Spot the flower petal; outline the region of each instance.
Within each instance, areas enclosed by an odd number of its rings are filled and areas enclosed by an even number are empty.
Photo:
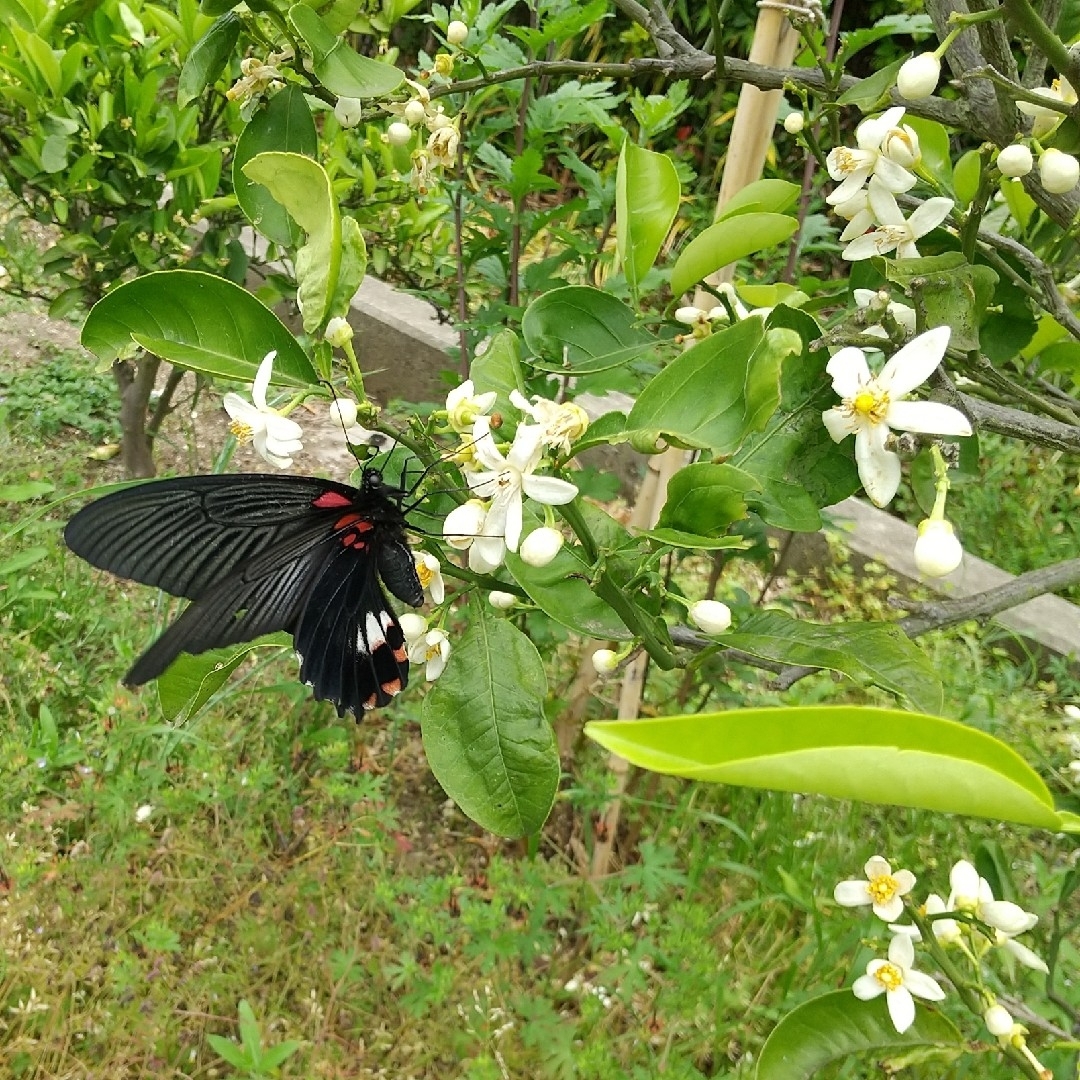
[[[874,855],[868,859],[864,866],[864,872],[868,880],[878,877],[892,875],[892,871],[890,863],[883,857],[879,855]]]
[[[269,411],[264,416],[265,427],[271,438],[282,441],[297,440],[301,438],[303,434],[301,426],[293,420]]]
[[[259,411],[256,407],[239,395],[233,392],[224,394],[223,405],[230,418],[245,424],[255,430],[260,430],[264,428],[265,424],[264,414]]]
[[[960,860],[952,868],[950,872],[950,882],[952,894],[948,903],[948,910],[955,910],[957,905],[953,900],[966,900],[970,902],[976,902],[978,897],[980,880],[977,870],[968,860]]]
[[[878,996],[884,992],[884,986],[875,978],[872,975],[868,974],[859,977],[854,981],[852,989],[856,997],[862,1000],[870,1000]]]
[[[890,941],[888,952],[889,961],[907,972],[911,967],[914,961],[914,948],[911,938],[906,935],[896,935]]]
[[[886,922],[893,922],[903,914],[904,906],[901,896],[897,894],[884,903],[875,903],[873,906],[873,911],[876,916]]]
[[[902,471],[899,456],[885,448],[885,440],[889,434],[889,428],[883,424],[872,424],[864,427],[856,433],[855,456],[859,475],[867,495],[876,506],[884,507],[893,499],[899,486]]]
[[[855,347],[846,347],[834,354],[827,363],[826,371],[832,378],[833,389],[842,398],[852,398],[872,377],[863,351]]]
[[[942,1000],[946,995],[942,987],[930,976],[922,972],[912,970],[905,972],[904,981],[904,986],[912,994],[926,1000]]]
[[[822,421],[832,439],[838,443],[858,430],[858,426],[851,415],[837,407],[822,412]]]
[[[926,235],[945,220],[954,207],[954,203],[950,198],[936,197],[927,200],[918,207],[908,218],[908,225],[914,237],[918,238]]]
[[[876,220],[882,225],[897,226],[905,226],[905,220],[893,194],[887,187],[880,183],[876,183],[872,180],[868,188],[868,200],[869,206]]]
[[[908,191],[917,183],[917,177],[907,169],[881,154],[878,159],[874,169],[874,178],[880,181],[883,187],[894,193],[900,193]]]
[[[911,994],[903,985],[887,993],[887,1004],[890,1017],[897,1032],[902,1034],[911,1026],[915,1017],[915,1004]],[[911,941],[906,937],[900,940]]]
[[[526,495],[537,502],[548,505],[563,505],[572,501],[578,494],[578,488],[573,484],[555,477],[531,474],[522,476],[522,487]]]
[[[850,880],[838,883],[835,887],[833,895],[836,902],[842,906],[853,907],[869,904],[873,901],[868,890],[868,883],[864,880]]]
[[[941,326],[927,331],[915,338],[898,351],[886,364],[878,377],[879,383],[888,390],[894,400],[905,396],[925,381],[942,361],[951,335],[951,327]]]
[[[969,436],[972,432],[971,426],[964,414],[951,406],[942,403],[921,401],[897,401],[891,403],[884,421],[890,428],[919,433],[959,436]]]
[[[521,424],[518,428],[513,442],[506,456],[507,464],[523,473],[528,473],[535,469],[540,459],[543,429],[536,425],[529,425]]]
[[[857,237],[842,252],[842,258],[848,261],[860,261],[878,255],[886,254],[897,246],[899,239],[892,231],[884,231],[876,230]]]
[[[263,359],[257,371],[252,387],[252,399],[255,405],[260,411],[264,411],[268,408],[266,398],[267,393],[271,379],[273,363],[276,357],[276,350],[271,350]]]
[[[496,446],[490,429],[491,417],[484,415],[480,415],[475,418],[472,432],[473,438],[473,449],[477,461],[488,470],[499,471],[506,467],[506,460]]]
[[[1001,947],[1010,954],[1025,967],[1047,974],[1049,970],[1047,964],[1031,950],[1019,942],[1011,939],[1007,939],[1001,943]]]

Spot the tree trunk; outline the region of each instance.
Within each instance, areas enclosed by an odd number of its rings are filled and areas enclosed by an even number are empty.
[[[150,394],[154,386],[160,362],[159,358],[144,353],[137,361],[124,360],[115,362],[112,369],[120,395],[120,419],[122,432],[121,455],[125,473],[130,478],[152,478],[156,472],[153,456],[153,441],[147,430],[146,422]]]

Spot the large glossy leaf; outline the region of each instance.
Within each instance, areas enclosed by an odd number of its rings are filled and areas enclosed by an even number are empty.
[[[444,789],[470,818],[493,833],[510,838],[537,833],[549,814],[558,785],[560,768],[553,732],[543,710],[547,687],[543,663],[532,642],[508,620],[497,617],[479,600],[471,605],[469,629],[455,645],[450,663],[424,700],[421,723],[424,746],[432,772]]]
[[[645,386],[627,419],[627,432],[639,431],[665,435],[688,447],[709,448],[719,454],[732,454],[748,433],[764,427],[779,401],[779,374],[781,362],[789,353],[801,350],[802,344],[797,334],[784,328],[764,332],[761,320],[754,316],[702,340],[674,360]]]
[[[483,353],[474,356],[469,370],[477,394],[495,391],[498,396],[492,411],[505,415],[513,409],[508,395],[514,390],[523,391],[525,387],[522,375],[519,337],[511,330],[507,329],[499,332],[491,339]]]
[[[325,88],[335,95],[360,99],[384,96],[394,91],[405,80],[402,72],[392,65],[361,56],[352,49],[342,37],[332,31],[313,8],[301,3],[289,8],[289,19],[312,51],[314,74]]]
[[[703,231],[688,244],[679,255],[671,274],[671,291],[677,297],[712,273],[749,255],[783,242],[793,235],[797,227],[797,220],[787,215],[771,213],[745,213],[723,218]]]
[[[293,221],[285,207],[274,198],[267,187],[250,179],[242,168],[255,157],[265,152],[287,152],[315,158],[318,146],[318,135],[304,93],[298,86],[290,85],[273,96],[265,107],[254,115],[237,140],[232,173],[234,189],[239,206],[253,226],[269,240],[284,246],[295,247],[300,239],[300,229]]]
[[[746,516],[745,494],[759,486],[752,476],[730,465],[700,462],[689,465],[674,474],[668,484],[666,501],[659,517],[658,526],[663,529],[672,529],[713,537],[721,536],[730,524]]]
[[[785,357],[780,371],[780,403],[764,430],[748,434],[730,461],[756,478],[761,490],[747,493],[747,502],[768,525],[794,531],[815,531],[821,527],[820,507],[839,502],[859,489],[860,484],[850,444],[834,444],[821,421],[822,412],[837,402],[825,369],[830,353],[825,347],[812,351],[808,343],[820,337],[821,329],[810,315],[782,304],[769,315],[768,327],[784,326],[797,331],[804,343],[802,349]]]
[[[214,83],[230,59],[237,44],[242,25],[238,16],[230,11],[217,18],[206,33],[194,46],[188,54],[177,81],[177,104],[182,108],[199,97],[206,88]]]
[[[80,336],[83,346],[106,362],[126,354],[134,342],[171,362],[210,375],[251,382],[267,351],[278,350],[274,368],[274,382],[301,387],[318,381],[307,355],[284,324],[254,296],[228,280],[198,271],[166,270],[141,276],[114,289],[91,309]]]
[[[313,332],[327,320],[337,289],[342,260],[342,222],[330,179],[320,163],[297,153],[265,152],[247,162],[242,170],[249,179],[264,186],[306,234],[307,242],[296,254],[295,265],[298,284],[297,296],[303,311],[304,331]]]
[[[678,175],[673,162],[665,155],[636,146],[627,137],[620,152],[616,178],[616,231],[618,255],[631,292],[636,295],[641,280],[652,266],[666,238],[679,206],[681,191]]]
[[[620,300],[599,290],[582,286],[568,286],[545,293],[528,305],[522,320],[522,335],[534,358],[529,361],[532,367],[574,375],[600,371],[623,364],[654,349],[655,340],[636,325],[636,313]]]
[[[914,1023],[902,1034],[897,1032],[889,1016],[884,997],[862,1002],[849,990],[837,990],[803,1003],[784,1016],[770,1034],[762,1048],[755,1076],[757,1080],[811,1080],[824,1065],[848,1056],[874,1053],[878,1060],[886,1051],[902,1051],[917,1047],[936,1046],[959,1053],[966,1047],[961,1034],[948,1018],[921,1003],[917,1009]]]
[[[1069,822],[1055,811],[1052,798],[1040,776],[1010,747],[984,732],[938,717],[908,712],[852,706],[733,710],[729,712],[588,724],[585,732],[601,745],[643,768],[696,780],[823,795],[877,804],[915,807],[937,812],[971,815],[1052,829],[1069,828]]]
[[[927,657],[895,624],[847,622],[819,624],[776,610],[763,610],[741,621],[737,629],[722,636],[723,643],[758,657],[781,663],[831,669],[847,675],[856,681],[873,683],[908,700],[916,708],[937,712],[942,706],[943,694],[940,678]]]
[[[795,205],[801,190],[799,185],[779,179],[761,179],[745,186],[727,201],[718,215],[718,220],[750,212],[765,212],[782,214]]]

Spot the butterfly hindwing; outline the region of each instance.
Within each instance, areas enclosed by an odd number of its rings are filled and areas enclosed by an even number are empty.
[[[159,676],[183,652],[196,654],[282,630],[290,632],[302,661],[301,676],[318,699],[334,702],[340,714],[382,706],[407,684],[408,666],[402,631],[378,578],[397,598],[418,607],[424,596],[405,535],[400,490],[384,483],[377,472],[365,470],[360,489],[308,477],[249,475],[182,477],[149,483],[111,494],[75,514],[64,533],[70,548],[98,568],[193,600],[178,619],[142,654],[124,680],[136,686]]]

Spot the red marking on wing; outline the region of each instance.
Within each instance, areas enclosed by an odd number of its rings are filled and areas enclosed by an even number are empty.
[[[382,690],[388,695],[393,696],[399,693],[403,689],[401,679],[397,678],[381,684]]]
[[[403,664],[407,662],[408,656],[406,649],[402,646],[401,646],[392,650],[395,660]]]
[[[367,700],[362,703],[362,708],[366,710],[370,710],[376,707],[378,700],[378,693],[373,693]]]
[[[333,491],[327,491],[315,499],[311,505],[319,509],[338,508],[352,505],[351,501],[348,497]]]
[[[340,537],[342,544],[347,547],[354,547],[358,550],[364,550],[367,541],[360,539],[360,535],[375,528],[369,520],[363,518],[357,513],[351,513],[343,516],[336,522],[334,527],[336,531],[350,530]]]

